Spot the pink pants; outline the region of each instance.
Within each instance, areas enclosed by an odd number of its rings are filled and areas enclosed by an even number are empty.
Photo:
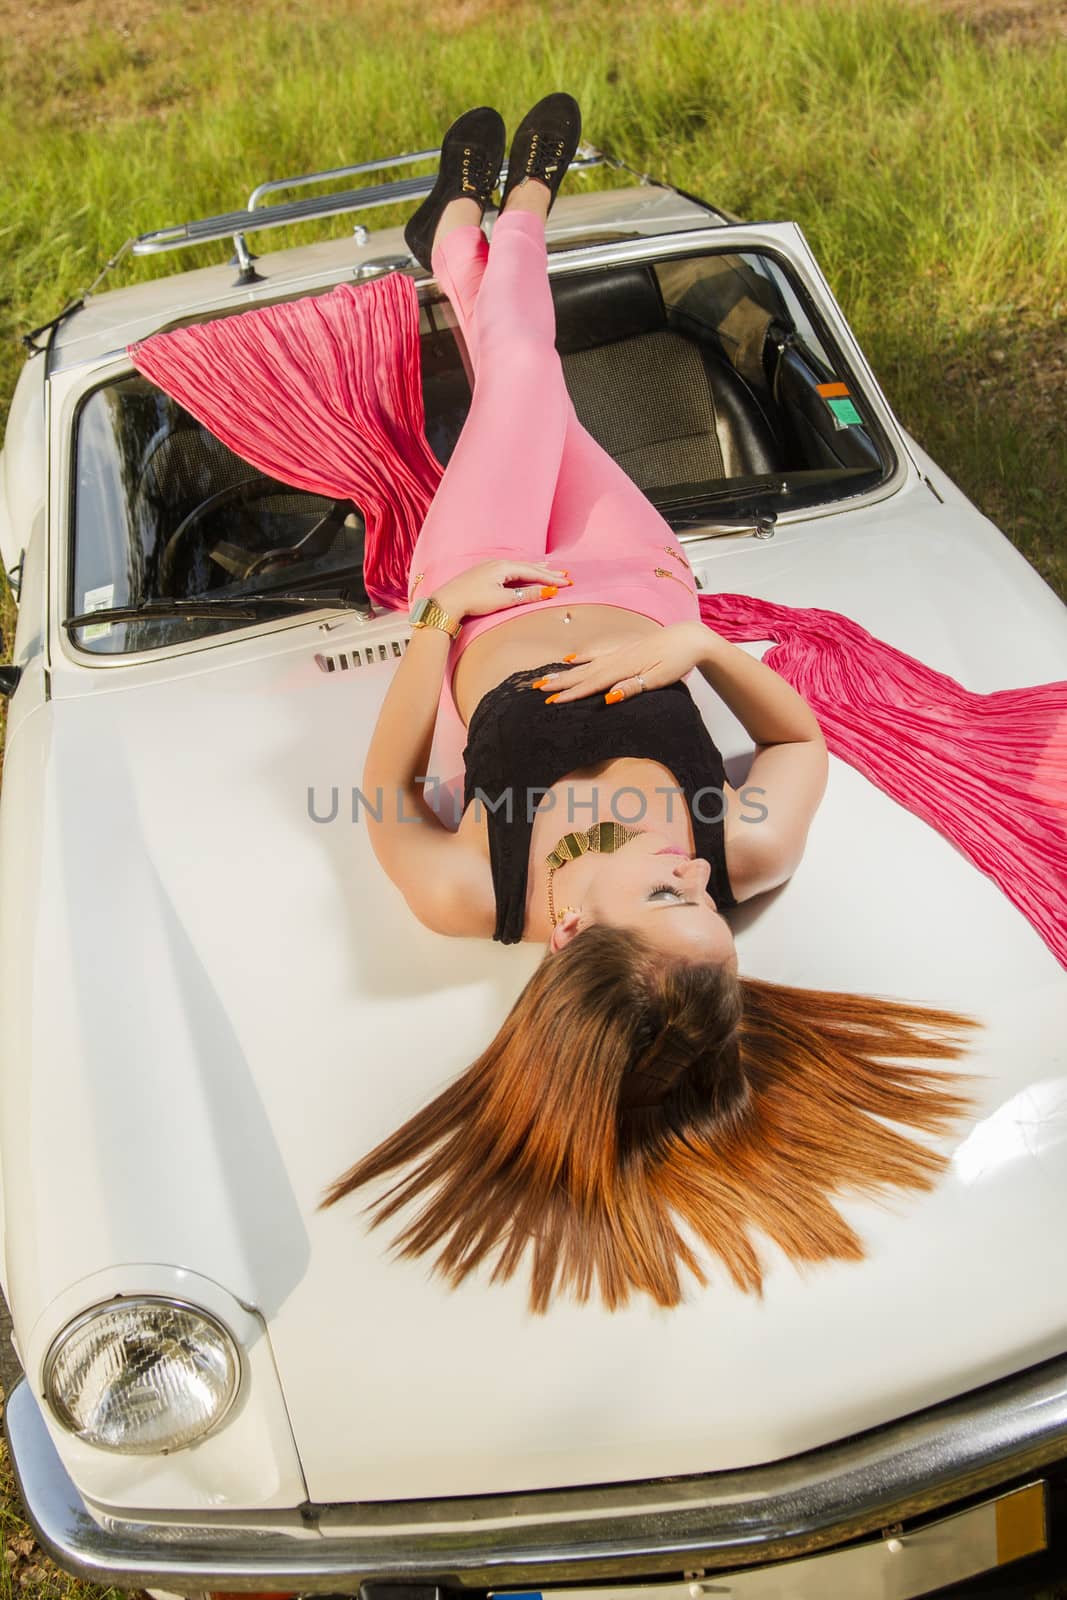
[[[510,556],[566,568],[573,582],[551,599],[518,604],[466,622],[451,649],[442,701],[451,700],[451,678],[460,655],[475,637],[525,611],[596,602],[637,612],[662,623],[699,619],[697,595],[689,564],[670,527],[634,483],[579,422],[567,390],[555,341],[555,312],[549,285],[543,220],[515,209],[496,218],[491,249],[482,228],[467,224],[449,233],[433,253],[432,268],[453,306],[475,371],[471,408],[420,531],[409,572],[409,599],[414,601],[480,561]]]

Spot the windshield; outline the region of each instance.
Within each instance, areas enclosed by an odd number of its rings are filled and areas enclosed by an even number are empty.
[[[136,374],[96,390],[82,406],[77,425],[73,585],[65,615],[195,596],[221,597],[322,585],[324,594],[337,589],[337,576],[358,577],[362,560],[364,522],[355,507],[299,490],[264,475],[227,448],[187,412],[147,380]],[[75,631],[75,642],[87,649],[109,653],[158,648],[248,625],[241,617],[159,617],[89,624]]]
[[[558,347],[578,418],[679,532],[833,503],[876,487],[893,467],[891,451],[860,389],[782,265],[765,252],[705,252],[655,263],[612,265],[552,276]],[[135,374],[97,388],[80,406],[76,424],[73,559],[65,615],[195,597],[221,600],[272,591],[333,594],[359,589],[365,528],[359,507],[288,486],[245,462],[148,380]],[[420,324],[426,438],[443,466],[454,448],[471,402],[469,365],[450,305],[439,293],[422,304]],[[86,624],[72,630],[77,647],[107,654],[170,647],[252,625],[246,615],[193,616],[178,613]]]

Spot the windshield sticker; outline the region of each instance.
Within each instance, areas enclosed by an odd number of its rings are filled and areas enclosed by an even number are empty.
[[[82,608],[83,613],[109,609],[113,606],[114,584],[109,584],[85,591]],[[106,636],[111,632],[112,625],[109,621],[98,624],[85,625],[80,631],[83,641]]]
[[[835,428],[840,429],[848,426],[863,425],[863,420],[853,402],[850,398],[829,398],[826,402],[835,420]]]
[[[817,393],[826,400],[848,396],[849,392],[847,385],[839,381],[817,385]]]

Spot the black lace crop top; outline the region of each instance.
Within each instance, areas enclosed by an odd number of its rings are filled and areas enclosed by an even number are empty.
[[[709,890],[720,910],[737,905],[728,880],[724,846],[722,786],[726,779],[722,758],[687,687],[680,682],[646,692],[608,707],[600,694],[549,706],[541,691],[529,692],[533,680],[568,663],[555,662],[511,674],[480,700],[470,721],[465,752],[464,810],[477,799],[485,806],[497,916],[494,939],[507,944],[521,941],[524,926],[533,815],[546,790],[575,769],[619,757],[653,759],[668,769],[677,781],[690,812],[696,853],[710,864]],[[560,835],[596,819],[561,819]],[[626,807],[619,821],[636,820]]]

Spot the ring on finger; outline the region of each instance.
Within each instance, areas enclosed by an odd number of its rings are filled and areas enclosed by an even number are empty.
[[[640,692],[644,692],[646,686],[642,675],[636,675],[636,681],[640,687]]]

